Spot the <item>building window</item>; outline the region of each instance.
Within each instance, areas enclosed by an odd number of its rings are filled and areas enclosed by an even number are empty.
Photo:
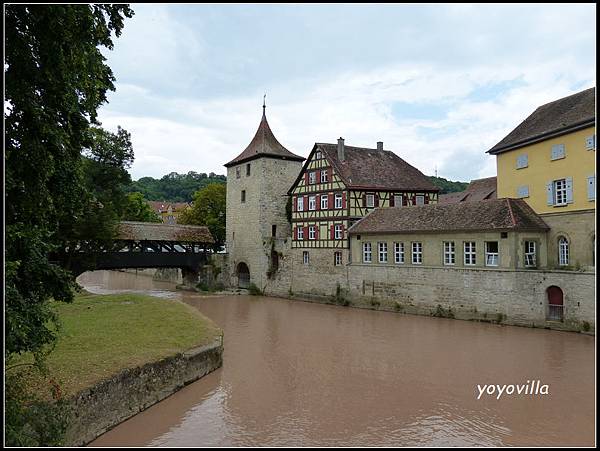
[[[309,240],[314,240],[316,237],[316,227],[314,226],[309,226]]]
[[[251,164],[249,163],[247,164],[246,165],[246,176],[250,176],[251,172]]]
[[[316,151],[315,154],[315,159],[318,160],[322,158],[322,153],[320,151]]]
[[[403,205],[403,196],[401,195],[394,195],[394,206],[399,207]]]
[[[241,192],[241,202],[244,203],[245,203],[246,199],[246,192],[247,191],[243,190]]]
[[[342,194],[335,194],[335,209],[341,209],[342,207]]]
[[[586,137],[586,150],[595,150],[595,135],[591,135],[591,136]]]
[[[536,243],[533,241],[525,241],[525,266],[528,267],[536,267]]]
[[[486,266],[498,266],[499,257],[498,242],[485,242],[486,254]]]
[[[272,225],[272,237],[276,237],[276,231],[277,227],[276,225]]]
[[[424,195],[416,195],[416,205],[424,205]]]
[[[382,263],[387,263],[387,243],[385,242],[380,242],[378,243],[379,251],[379,262]]]
[[[309,184],[315,184],[316,182],[316,172],[309,172]]]
[[[476,263],[476,243],[474,242],[464,242],[464,265],[475,265]]]
[[[321,210],[327,210],[328,208],[328,195],[321,195]]]
[[[363,244],[363,262],[366,263],[371,263],[372,261],[372,249],[371,244],[370,242],[366,242],[364,243]]]
[[[309,196],[309,210],[316,210],[316,196]]]
[[[342,230],[343,226],[341,225],[335,225],[334,230],[334,238],[337,239],[342,239]]]
[[[529,186],[527,185],[522,185],[517,188],[517,197],[520,198],[524,198],[529,197]]]
[[[241,176],[241,171],[239,166],[237,167],[236,168],[236,177],[238,180]]]
[[[303,211],[304,209],[304,198],[303,196],[299,196],[297,199],[297,211]]]
[[[569,264],[569,243],[566,237],[562,236],[561,236],[558,241],[559,259],[559,265],[562,266],[568,266]]]
[[[321,183],[327,183],[328,181],[328,171],[326,170],[321,170]]]
[[[516,168],[519,169],[528,167],[528,155],[526,154],[522,154],[517,157],[517,163]]]
[[[412,264],[422,264],[422,257],[423,247],[421,242],[413,242],[412,245]]]
[[[561,179],[553,182],[554,200],[554,205],[567,205],[567,188],[566,179]]]
[[[398,264],[403,264],[404,262],[404,243],[400,242],[395,242],[394,245],[394,249],[395,263]]]
[[[299,240],[303,240],[304,238],[304,227],[300,226],[298,227],[297,228],[297,239]]]
[[[309,252],[307,251],[303,251],[303,263],[304,265],[308,265],[309,263]]]
[[[565,158],[565,145],[563,144],[552,145],[551,156],[551,160],[555,160]]]
[[[453,242],[445,242],[443,243],[444,247],[444,265],[454,265],[455,263],[455,243]]]
[[[334,251],[334,265],[336,266],[340,266],[342,263],[342,254],[340,251],[336,251],[335,253]]]
[[[373,194],[367,194],[366,197],[366,207],[370,208],[374,207],[375,203],[375,195]]]

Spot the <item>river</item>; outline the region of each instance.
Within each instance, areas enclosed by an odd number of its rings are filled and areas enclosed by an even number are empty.
[[[186,302],[216,322],[224,331],[224,366],[121,424],[92,442],[91,446],[447,446],[506,445],[533,446],[593,446],[595,442],[595,338],[582,334],[415,316],[264,297],[244,296],[205,296],[175,290],[174,284],[153,281],[150,277],[121,272],[100,271],[83,274],[77,281],[94,294],[134,291]],[[478,384],[508,385],[500,397],[479,392]],[[548,394],[524,394],[523,385],[535,380],[546,386]],[[522,394],[505,394],[510,384],[521,386]]]

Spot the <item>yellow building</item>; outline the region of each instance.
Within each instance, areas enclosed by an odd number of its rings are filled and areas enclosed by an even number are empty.
[[[172,202],[148,201],[148,203],[158,216],[162,219],[163,223],[172,224],[178,223],[178,219],[181,214],[184,210],[190,206],[190,204],[183,202]]]
[[[549,265],[558,268],[570,268],[593,269],[595,257],[595,87],[541,106],[488,152],[497,157],[497,197],[523,198],[544,220],[551,228],[548,237]]]

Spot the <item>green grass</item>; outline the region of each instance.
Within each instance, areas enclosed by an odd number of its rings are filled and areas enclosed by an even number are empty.
[[[188,349],[210,343],[221,334],[221,330],[213,323],[196,310],[182,302],[135,294],[95,295],[85,293],[77,296],[71,305],[57,302],[52,305],[58,313],[61,324],[57,345],[48,357],[47,363],[51,378],[58,382],[64,395],[72,394],[112,376],[122,370],[152,362]],[[37,385],[43,381],[31,382]],[[27,361],[27,355],[22,361]]]

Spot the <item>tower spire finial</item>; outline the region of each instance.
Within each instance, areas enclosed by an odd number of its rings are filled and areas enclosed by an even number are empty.
[[[266,92],[263,97],[263,115],[265,115],[266,103]]]

